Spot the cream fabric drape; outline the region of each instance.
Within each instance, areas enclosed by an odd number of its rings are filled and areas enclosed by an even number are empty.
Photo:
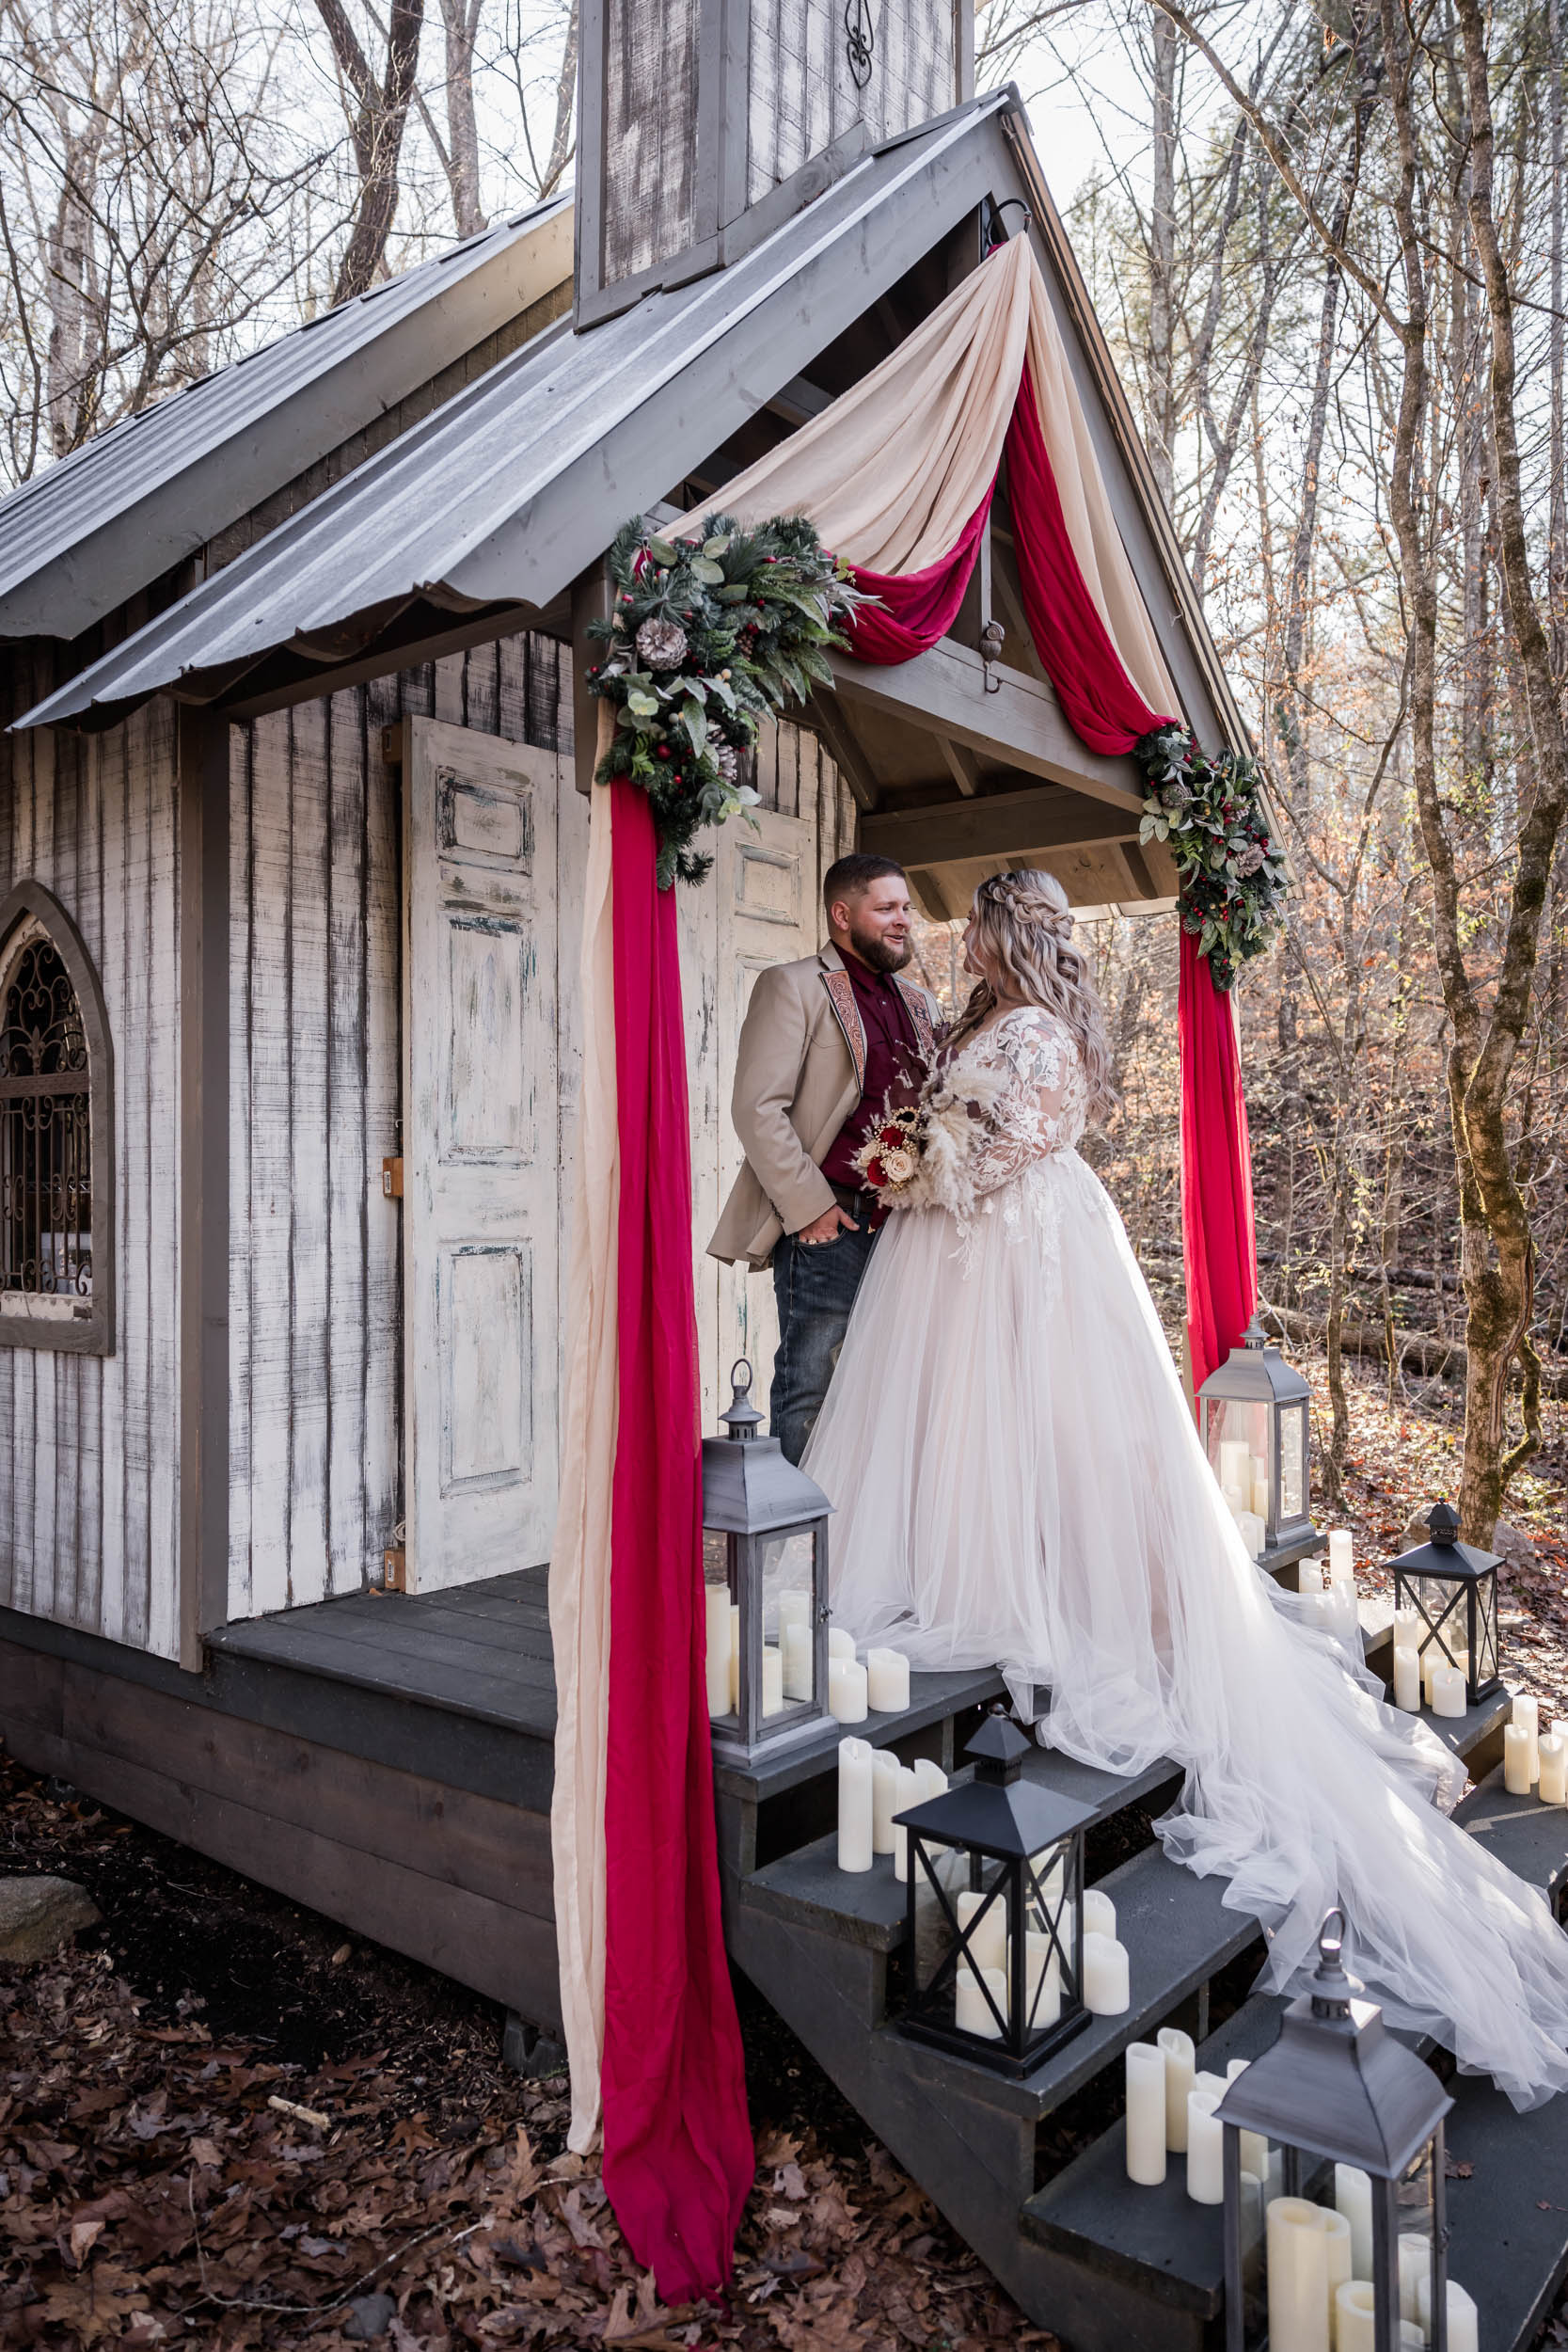
[[[610,792],[597,784],[593,789],[580,973],[584,1054],[580,1100],[571,1290],[575,1319],[570,1343],[557,1530],[548,1581],[549,1614],[559,1702],[550,1831],[562,2026],[569,2061],[572,2108],[568,2145],[581,2154],[594,2148],[599,2126],[604,2010],[606,1882],[605,1799],[610,1629],[611,1480],[618,1429],[618,1253],[619,1167],[613,968]],[[601,739],[612,708],[599,704]]]
[[[766,457],[723,487],[722,507],[749,525],[786,512],[806,514],[828,548],[865,569],[893,575],[919,571],[949,552],[995,478],[1026,357],[1035,386],[1042,432],[1079,566],[1129,677],[1151,708],[1180,707],[1116,522],[1043,278],[1027,236],[1017,236],[973,271],[886,360]]]

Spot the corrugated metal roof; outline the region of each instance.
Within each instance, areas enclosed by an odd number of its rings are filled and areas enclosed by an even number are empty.
[[[572,275],[572,199],[567,195],[532,208],[335,308],[245,358],[129,418],[0,500],[0,636],[77,635],[407,394]]]
[[[128,705],[196,673],[231,674],[277,647],[322,637],[358,614],[389,615],[420,596],[462,610],[501,601],[546,607],[610,540],[626,514],[656,500],[738,427],[989,193],[1003,154],[992,126],[1018,100],[1006,90],[971,103],[870,155],[742,259],[702,279],[654,294],[603,325],[521,351],[398,439],[28,714],[26,725]]]

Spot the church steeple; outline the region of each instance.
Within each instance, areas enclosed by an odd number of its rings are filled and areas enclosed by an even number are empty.
[[[826,184],[864,149],[942,113],[973,90],[973,0],[581,0],[577,210],[578,325],[611,314],[658,284],[677,283],[722,264]]]

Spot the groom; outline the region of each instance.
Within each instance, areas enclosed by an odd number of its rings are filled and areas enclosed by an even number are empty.
[[[912,956],[912,914],[905,870],[887,858],[854,853],[837,861],[823,879],[829,945],[813,957],[763,970],[756,978],[739,1041],[731,1116],[747,1156],[708,1248],[717,1259],[772,1268],[780,1329],[771,1391],[771,1429],[787,1459],[798,1464],[824,1398],[876,1236],[875,1199],[851,1163],[884,1108],[915,1101],[933,1040],[937,1007],[925,989],[898,977]]]

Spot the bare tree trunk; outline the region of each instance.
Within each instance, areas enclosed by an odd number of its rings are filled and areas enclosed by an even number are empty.
[[[338,272],[333,300],[342,302],[367,291],[381,271],[398,201],[401,149],[418,66],[423,0],[393,0],[388,20],[386,63],[380,83],[374,79],[342,0],[316,0],[342,79],[355,104],[350,128],[360,188],[352,233]]]
[[[473,76],[475,46],[483,0],[440,0],[444,29],[448,137],[444,160],[451,196],[454,222],[458,236],[467,238],[486,227],[480,198],[479,143]]]
[[[1547,0],[1547,100],[1550,188],[1549,310],[1549,596],[1554,669],[1560,681],[1568,665],[1568,485],[1564,478],[1564,183],[1565,162],[1563,84],[1564,63],[1560,0]]]
[[[1175,236],[1177,29],[1166,15],[1155,9],[1152,22],[1153,61],[1152,183],[1149,231],[1149,297],[1147,361],[1148,371],[1150,458],[1161,495],[1168,510],[1174,503],[1174,321]]]

